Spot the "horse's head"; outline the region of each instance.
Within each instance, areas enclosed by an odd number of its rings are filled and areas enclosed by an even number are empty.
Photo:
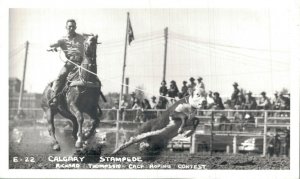
[[[98,41],[98,35],[88,35],[85,40],[84,44],[85,54],[86,57],[90,57],[95,58],[96,56],[97,47]]]
[[[193,91],[189,97],[189,101],[188,99],[190,105],[195,108],[198,109],[203,109],[205,107],[206,103],[207,102],[205,97],[200,95],[200,94],[197,93]]]
[[[97,60],[96,62],[97,54],[97,44],[99,44],[98,41],[98,35],[89,34],[85,34],[87,35],[84,35],[85,39],[84,44],[84,57],[82,62],[81,65],[83,68],[92,72],[97,73]],[[94,81],[95,75],[93,75],[90,73],[84,70],[83,70],[81,74],[81,76],[84,80],[89,81]]]

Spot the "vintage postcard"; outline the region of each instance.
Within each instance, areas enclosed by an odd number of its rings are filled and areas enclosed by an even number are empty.
[[[279,170],[287,177],[295,178],[294,166],[299,166],[299,161],[293,161],[295,157],[299,157],[299,152],[291,152],[299,146],[299,141],[293,142],[293,135],[299,135],[299,114],[294,114],[293,108],[298,105],[299,95],[298,83],[299,77],[295,67],[298,63],[293,52],[293,42],[290,37],[294,28],[294,15],[289,8],[227,8],[209,7],[205,8],[104,8],[8,8],[8,35],[9,45],[8,50],[9,94],[8,119],[2,119],[8,121],[8,171],[45,171],[52,169],[63,175],[64,172],[101,172],[116,173],[123,172],[116,177],[123,177],[132,171],[138,172],[140,178],[142,172],[169,172],[168,177],[195,178],[208,172],[210,177],[217,177],[212,172],[226,171],[241,173],[245,171],[265,177],[278,175]]]

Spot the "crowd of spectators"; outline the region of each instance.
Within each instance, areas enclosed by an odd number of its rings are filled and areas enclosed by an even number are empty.
[[[181,90],[178,89],[177,83],[173,80],[170,81],[170,87],[167,86],[167,82],[163,80],[159,89],[159,97],[153,96],[152,95],[151,100],[145,99],[139,99],[134,91],[130,95],[130,99],[123,99],[121,102],[121,108],[126,109],[141,109],[145,110],[154,109],[166,109],[168,106],[173,104],[176,100],[184,97],[188,95],[193,91],[198,95],[206,98],[206,105],[203,109],[213,109],[220,110],[224,109],[251,110],[258,110],[262,109],[267,110],[290,110],[290,98],[289,94],[274,92],[274,98],[270,99],[267,95],[266,92],[262,91],[259,96],[253,97],[251,91],[246,92],[240,88],[237,82],[232,83],[233,91],[230,98],[223,101],[219,92],[215,91],[206,91],[204,82],[202,77],[198,77],[196,81],[192,76],[189,80],[189,85],[187,81],[183,81],[182,84]]]
[[[263,90],[258,97],[253,97],[251,91],[246,92],[240,88],[237,82],[232,83],[233,91],[231,97],[224,102],[224,104],[219,92],[215,91],[206,91],[204,82],[202,77],[198,77],[196,81],[192,76],[189,80],[189,84],[186,83],[188,82],[183,80],[181,90],[180,92],[175,81],[174,80],[170,81],[169,89],[165,80],[162,81],[160,86],[159,91],[160,96],[158,101],[159,105],[152,106],[152,109],[165,109],[168,103],[173,104],[175,98],[179,98],[179,99],[188,95],[193,91],[197,94],[201,96],[206,98],[207,104],[204,109],[226,109],[224,108],[233,109],[244,109],[255,110],[259,109],[270,110],[290,110],[290,98],[289,94],[274,92],[274,98],[270,99],[267,95]]]

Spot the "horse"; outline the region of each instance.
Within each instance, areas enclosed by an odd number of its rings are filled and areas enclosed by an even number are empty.
[[[76,141],[75,146],[77,148],[81,148],[83,145],[83,141],[87,139],[93,135],[97,126],[99,125],[99,118],[102,114],[101,109],[98,104],[99,98],[100,96],[104,97],[101,91],[101,83],[97,76],[91,73],[97,73],[96,53],[97,47],[98,41],[97,43],[98,36],[91,35],[85,38],[84,45],[84,53],[83,60],[80,67],[79,66],[74,74],[69,74],[68,78],[73,80],[72,81],[68,81],[60,95],[58,96],[59,100],[58,99],[59,103],[57,107],[53,107],[49,105],[49,101],[53,98],[52,82],[46,86],[42,96],[42,102],[41,106],[44,112],[44,118],[46,118],[48,123],[48,128],[49,134],[52,138],[52,145],[53,150],[60,151],[60,146],[55,136],[54,117],[56,114],[60,114],[64,117],[70,120],[73,124],[73,130],[72,135]],[[92,127],[88,131],[83,134],[83,121],[84,123],[83,113],[88,114],[92,120]],[[74,75],[71,78],[70,75]]]
[[[190,94],[192,95],[187,96],[177,101],[170,107],[165,111],[164,111],[160,117],[150,120],[142,124],[138,129],[135,135],[126,142],[112,152],[111,154],[114,155],[133,144],[140,142],[140,152],[144,153],[144,156],[148,156],[154,155],[158,156],[162,150],[167,146],[169,140],[178,135],[179,129],[183,127],[185,130],[188,129],[185,134],[185,137],[189,137],[194,133],[199,122],[198,118],[194,116],[197,110],[198,109],[202,108],[205,99],[196,95]],[[176,110],[184,106],[190,106],[190,108],[194,110],[183,126],[183,120],[179,117],[171,117]]]

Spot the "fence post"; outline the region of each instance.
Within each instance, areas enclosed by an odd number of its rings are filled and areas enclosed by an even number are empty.
[[[194,133],[191,137],[191,141],[190,154],[196,154],[194,153],[198,150],[195,149],[197,149],[196,145],[197,147],[196,140],[196,134]]]
[[[255,128],[259,127],[258,126],[258,119],[259,118],[255,117]]]
[[[212,110],[212,114],[210,115],[212,115],[211,120],[211,129],[210,144],[210,155],[212,155],[213,147],[213,132],[214,124],[213,126],[214,120],[214,113]]]
[[[237,137],[235,134],[233,137],[233,154],[236,154],[237,152]]]
[[[119,142],[119,131],[120,127],[119,126],[120,116],[120,112],[117,108],[116,112],[117,110],[117,114],[116,127],[116,139],[115,143],[116,141],[115,146],[115,150],[118,146]]]
[[[226,147],[226,154],[230,154],[230,146],[228,144]]]
[[[268,113],[266,110],[264,113],[264,127],[263,142],[263,156],[266,156],[267,146],[267,121]]]

